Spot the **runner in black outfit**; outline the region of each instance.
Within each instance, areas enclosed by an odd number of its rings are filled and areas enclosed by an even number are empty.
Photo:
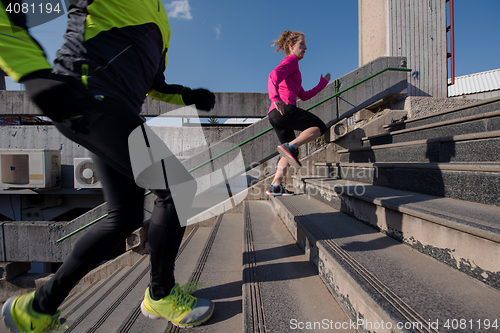
[[[58,328],[60,324],[58,308],[78,281],[107,257],[131,232],[140,227],[143,220],[144,190],[136,185],[132,171],[128,147],[128,135],[145,121],[139,115],[146,95],[165,102],[182,105],[195,104],[198,109],[207,111],[213,108],[216,98],[210,91],[166,84],[164,76],[170,33],[168,18],[159,0],[100,0],[72,0],[68,12],[69,20],[64,42],[57,55],[53,69],[47,61],[43,50],[29,34],[23,12],[16,14],[5,10],[8,6],[21,0],[0,0],[0,67],[14,79],[25,84],[27,94],[53,122],[64,135],[91,151],[91,155],[102,181],[104,194],[108,207],[108,216],[94,226],[78,240],[73,251],[49,282],[33,293],[9,299],[2,309],[5,324],[14,332],[36,332]],[[193,297],[174,281],[174,262],[185,228],[180,225],[169,188],[152,191],[157,196],[149,229],[149,240],[151,267],[151,280],[142,305],[142,313],[151,318],[164,317],[181,327],[198,325],[207,320],[213,312],[213,302]]]

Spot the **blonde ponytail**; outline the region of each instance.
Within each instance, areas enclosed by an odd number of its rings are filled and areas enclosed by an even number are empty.
[[[274,42],[271,46],[277,46],[275,50],[275,52],[277,52],[281,51],[287,56],[291,54],[290,45],[291,44],[295,44],[300,36],[304,36],[303,32],[285,30],[281,35],[279,39],[275,41]]]

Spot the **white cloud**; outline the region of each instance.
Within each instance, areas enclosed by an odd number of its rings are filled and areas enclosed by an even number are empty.
[[[193,18],[190,12],[190,7],[188,1],[189,0],[175,0],[168,4],[164,6],[166,10],[169,17],[170,18],[177,18],[181,19],[190,20]]]
[[[216,38],[219,39],[220,39],[221,31],[221,26],[219,23],[214,29],[216,33]]]

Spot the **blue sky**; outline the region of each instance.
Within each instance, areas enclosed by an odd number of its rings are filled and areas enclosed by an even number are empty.
[[[166,77],[166,82],[193,87],[204,87],[217,92],[267,92],[267,75],[283,58],[282,53],[275,53],[270,45],[285,29],[305,32],[308,49],[305,58],[300,62],[304,88],[309,89],[317,84],[321,74],[332,73],[332,80],[358,68],[358,2],[354,0],[328,0],[307,2],[295,0],[261,0],[245,1],[223,0],[165,0],[164,5],[169,14],[172,33]],[[472,2],[465,0],[455,0],[455,44],[457,76],[500,68],[500,46],[496,37],[500,29],[500,0],[480,0]],[[61,17],[30,30],[44,48],[51,63],[62,41],[62,35],[65,29],[66,17]],[[8,89],[20,89],[18,84],[8,82]]]

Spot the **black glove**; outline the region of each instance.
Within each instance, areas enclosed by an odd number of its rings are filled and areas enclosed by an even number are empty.
[[[214,108],[215,102],[215,95],[208,90],[204,89],[196,89],[192,90],[189,88],[184,88],[182,91],[182,98],[185,104],[190,105],[195,104],[196,108],[203,111],[209,111]]]
[[[74,77],[65,75],[54,74],[49,70],[41,70],[28,74],[19,81],[25,85],[27,94],[46,116],[52,120],[57,122],[61,122],[66,119],[76,116],[81,115],[85,113],[82,103],[83,99],[87,99],[91,98],[84,85]]]

